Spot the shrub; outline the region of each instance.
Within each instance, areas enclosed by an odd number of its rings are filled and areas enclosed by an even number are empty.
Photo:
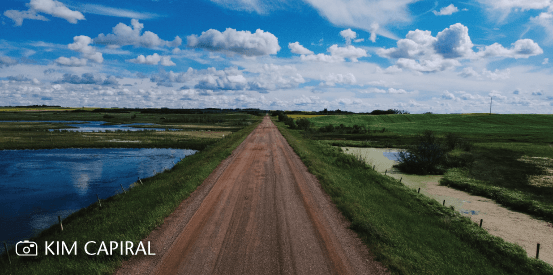
[[[300,118],[302,119],[298,119],[296,123],[299,129],[306,130],[310,128],[310,126],[311,122],[308,119],[304,118]]]
[[[445,170],[446,152],[447,152],[445,147],[438,139],[432,131],[428,130],[418,137],[418,145],[412,146],[408,150],[399,152],[399,164],[395,166],[404,172],[418,174],[442,174]]]

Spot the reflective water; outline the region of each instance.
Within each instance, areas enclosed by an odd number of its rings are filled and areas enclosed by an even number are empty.
[[[70,214],[97,201],[96,193],[102,200],[122,191],[120,184],[126,189],[139,178],[145,178],[154,175],[154,171],[160,172],[165,168],[170,168],[181,159],[195,153],[195,150],[170,149],[64,149],[42,150],[0,150],[0,241],[6,241],[10,244],[14,244],[59,222],[57,216],[64,218]],[[0,251],[4,249],[2,244]]]
[[[146,125],[159,126],[152,123],[143,123],[123,124],[111,125],[104,121],[0,121],[1,122],[38,122],[59,123],[63,123],[67,126],[75,127],[77,128],[71,128],[59,129],[62,130],[81,132],[102,132],[108,130],[113,131],[117,130],[130,131],[141,131],[146,130],[165,131],[165,128],[154,128],[156,127],[148,128],[135,128],[131,126],[142,126]],[[177,130],[175,129],[169,129],[172,130]],[[53,131],[52,129],[49,131]]]

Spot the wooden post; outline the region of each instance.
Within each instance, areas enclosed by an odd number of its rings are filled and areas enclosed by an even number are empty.
[[[58,216],[59,226],[60,224],[61,231],[63,231],[63,227],[61,218],[62,217]]]
[[[400,179],[400,184],[402,180],[402,176]]]
[[[373,165],[373,170],[375,170],[375,165]]]
[[[537,244],[536,259],[539,259],[539,253],[540,245],[538,242]]]
[[[387,168],[385,171],[385,176],[387,173]]]
[[[8,257],[9,262],[11,265],[11,260],[9,254],[7,245],[5,241],[4,240],[4,245],[6,253],[6,254]]]
[[[121,183],[120,185],[121,187],[121,189],[125,194],[126,192],[123,187]]]
[[[420,188],[418,188],[418,193],[420,193]]]
[[[445,206],[445,200],[443,200],[443,206]]]
[[[101,208],[101,204],[98,194],[96,194],[98,203]]]
[[[480,222],[480,227],[482,227],[483,219],[481,219]]]

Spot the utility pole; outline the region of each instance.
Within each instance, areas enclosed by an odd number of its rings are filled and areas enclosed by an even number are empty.
[[[489,98],[491,99],[490,104],[490,114],[491,116],[491,111],[492,105],[493,97]]]

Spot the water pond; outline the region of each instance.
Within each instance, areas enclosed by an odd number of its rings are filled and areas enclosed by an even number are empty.
[[[0,150],[0,241],[6,241],[12,245],[41,231],[58,222],[57,216],[66,217],[77,210],[93,203],[97,200],[96,193],[102,200],[122,191],[120,184],[126,189],[139,178],[145,178],[154,175],[154,171],[159,172],[165,168],[169,169],[184,157],[194,154],[196,150],[168,149],[133,149],[112,148],[108,149],[67,149],[33,150]],[[2,244],[0,252],[4,251]]]
[[[146,130],[165,131],[165,128],[157,128],[154,126],[160,126],[152,123],[144,123],[122,124],[109,124],[104,121],[0,121],[0,122],[33,122],[56,123],[62,123],[72,128],[59,129],[63,130],[79,132],[103,132],[107,130],[114,131],[118,130],[127,131],[142,131]],[[147,126],[150,125],[153,127],[133,127],[136,126]],[[168,129],[171,130],[178,130],[176,129]],[[53,131],[52,129],[49,131]]]

